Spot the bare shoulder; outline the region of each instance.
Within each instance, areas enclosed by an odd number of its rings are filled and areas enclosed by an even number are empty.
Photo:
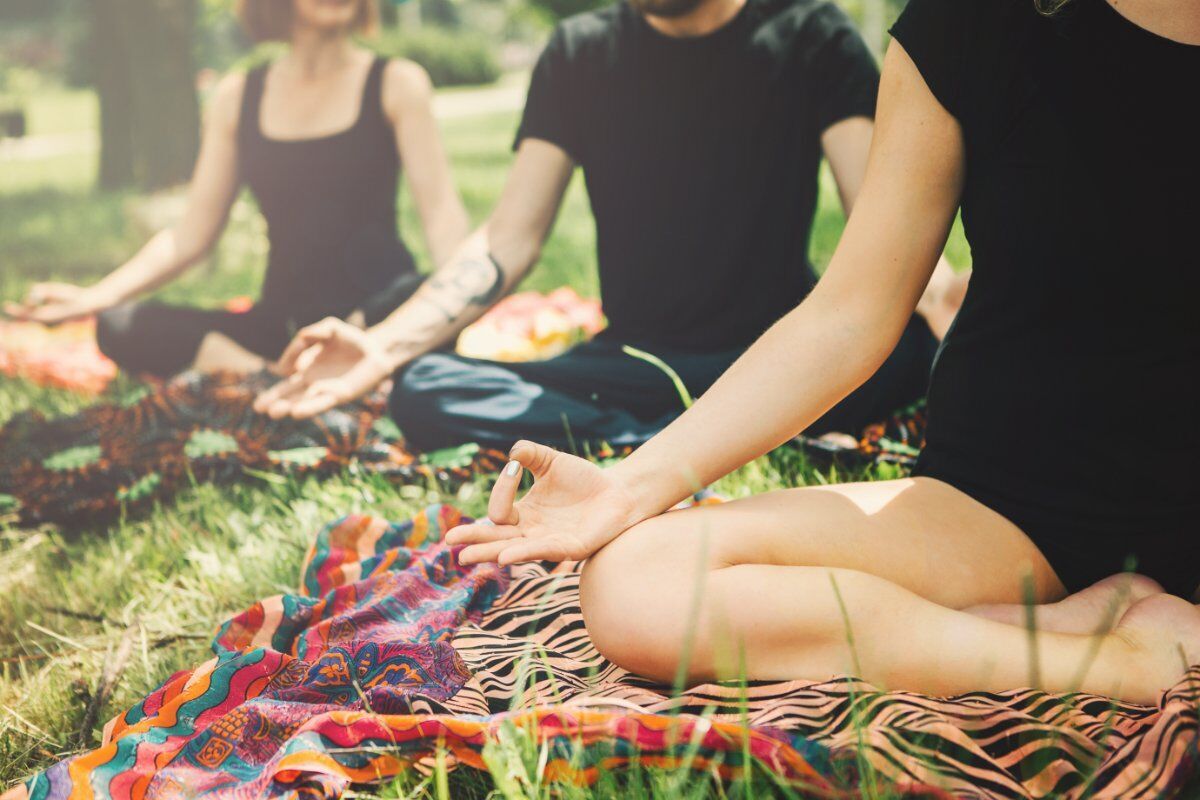
[[[425,69],[411,60],[396,58],[389,61],[384,72],[383,91],[385,109],[391,117],[396,118],[403,112],[430,107],[433,96],[433,84]]]
[[[206,116],[210,125],[229,132],[234,131],[237,127],[246,81],[246,73],[238,71],[229,73],[222,77],[214,89],[206,111]]]

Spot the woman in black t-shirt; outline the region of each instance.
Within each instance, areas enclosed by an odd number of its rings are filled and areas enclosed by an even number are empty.
[[[1190,603],[1200,581],[1200,509],[1189,468],[1200,439],[1186,386],[1200,365],[1200,330],[1192,305],[1200,287],[1194,227],[1200,216],[1200,135],[1189,90],[1200,77],[1200,2],[1188,0],[1189,13],[1167,13],[1148,0],[1125,0],[1119,12],[1104,0],[1070,0],[1054,10],[1034,8],[1034,0],[910,0],[885,61],[875,140],[865,185],[829,270],[808,299],[773,327],[690,411],[623,463],[607,469],[522,441],[492,494],[489,525],[453,531],[464,561],[591,558],[581,584],[585,620],[598,648],[619,665],[670,681],[683,660],[692,681],[747,673],[751,679],[821,678],[850,671],[883,686],[941,694],[1013,688],[1031,683],[1033,663],[1046,689],[1091,691],[1149,703],[1183,674],[1182,660],[1200,662],[1200,612]],[[925,284],[960,206],[976,263],[967,298],[936,363],[930,397],[928,446],[912,479],[774,492],[721,505],[656,516],[662,510],[794,435],[869,376],[893,346]],[[1036,638],[1021,628],[1024,598],[1038,603]],[[514,504],[522,464],[537,478],[530,493]]]

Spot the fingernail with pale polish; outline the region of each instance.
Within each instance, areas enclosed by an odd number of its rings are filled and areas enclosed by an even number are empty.
[[[509,462],[504,469],[504,474],[508,476],[516,476],[520,471],[521,467],[520,463],[514,460]]]

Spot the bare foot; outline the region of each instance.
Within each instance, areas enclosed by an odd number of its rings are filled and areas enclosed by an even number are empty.
[[[1128,573],[1122,573],[1107,578],[1058,602],[1034,606],[1036,627],[1039,631],[1083,634],[1104,633],[1112,629],[1131,606],[1146,597],[1163,593],[1163,589],[1156,581],[1144,576]],[[1019,604],[977,605],[964,610],[966,613],[1021,627],[1027,626],[1027,606]]]
[[[202,340],[192,365],[193,370],[206,374],[221,372],[248,374],[260,371],[268,366],[265,359],[247,350],[235,341],[221,333],[209,332]]]
[[[1120,685],[1112,694],[1137,703],[1156,704],[1163,692],[1178,683],[1191,665],[1200,663],[1200,608],[1177,596],[1166,594],[1157,594],[1138,601],[1125,614],[1104,643],[1109,657],[1116,655],[1118,669],[1114,674]],[[1110,644],[1119,645],[1110,649]]]
[[[935,274],[929,286],[919,302],[916,310],[918,314],[924,318],[931,331],[939,341],[945,338],[948,331],[963,303],[969,283],[971,271],[956,274],[939,269]]]

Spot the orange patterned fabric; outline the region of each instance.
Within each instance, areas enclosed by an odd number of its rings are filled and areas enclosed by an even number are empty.
[[[117,366],[101,353],[95,343],[95,321],[90,319],[65,324],[51,328],[35,323],[0,320],[0,375],[27,380],[38,385],[67,389],[90,395],[97,395],[104,391],[117,374]]]

